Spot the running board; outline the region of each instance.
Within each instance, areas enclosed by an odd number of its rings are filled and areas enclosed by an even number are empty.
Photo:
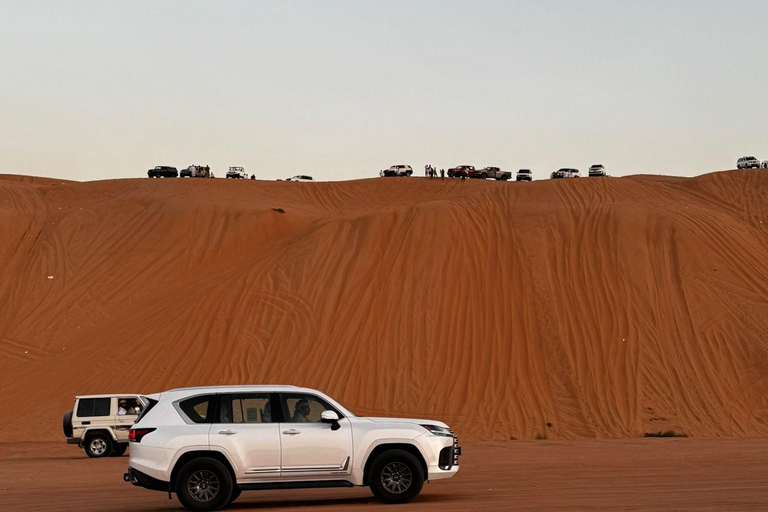
[[[237,487],[240,490],[273,490],[290,489],[313,488],[325,488],[354,487],[354,484],[345,480],[328,480],[324,481],[287,482],[270,482],[260,483],[238,484]]]

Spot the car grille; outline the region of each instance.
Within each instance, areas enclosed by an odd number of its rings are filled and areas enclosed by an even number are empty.
[[[453,445],[442,449],[439,455],[438,466],[443,470],[450,470],[453,466],[458,465],[458,460],[461,453],[458,442],[457,436],[454,433],[453,438]]]

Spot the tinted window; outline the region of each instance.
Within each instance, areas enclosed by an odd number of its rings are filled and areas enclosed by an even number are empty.
[[[226,395],[222,395],[220,399],[219,423],[271,423],[273,419],[269,393],[243,393],[245,394]]]
[[[195,423],[210,423],[209,412],[212,412],[214,395],[204,395],[190,398],[179,403],[179,406],[186,416]]]
[[[331,410],[337,412],[341,418],[341,413],[331,406],[324,400],[316,396],[307,394],[281,394],[281,399],[285,421],[291,423],[303,423],[320,422],[322,412],[326,410]]]
[[[92,398],[90,399],[80,399],[78,404],[77,413],[77,417],[90,417],[109,416],[110,412],[111,398]]]

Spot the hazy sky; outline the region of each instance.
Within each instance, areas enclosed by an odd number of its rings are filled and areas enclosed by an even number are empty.
[[[736,158],[745,154],[768,160],[768,1],[614,1],[541,0],[537,1],[316,1],[66,1],[0,0],[0,173],[19,173],[83,180],[143,176],[154,165],[209,164],[220,177],[231,164],[268,179],[307,173],[321,180],[362,178],[396,163],[412,164],[419,173],[428,162],[444,168],[461,164],[533,169],[535,178],[543,178],[556,168],[570,166],[585,170],[591,163],[604,163],[610,174],[660,173],[690,175],[735,167]]]

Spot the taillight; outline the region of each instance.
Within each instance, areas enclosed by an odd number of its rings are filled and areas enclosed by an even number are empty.
[[[130,430],[129,435],[129,442],[135,442],[140,443],[143,437],[148,434],[156,430],[156,428],[136,428]]]

